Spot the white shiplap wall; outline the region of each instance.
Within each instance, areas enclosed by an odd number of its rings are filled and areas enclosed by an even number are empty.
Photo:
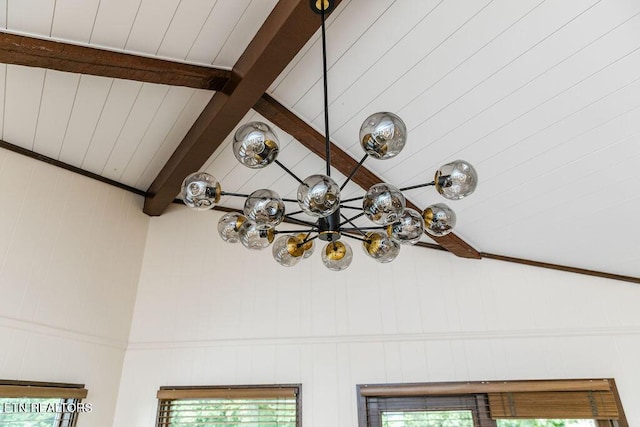
[[[155,391],[162,385],[191,385],[273,383],[303,383],[303,426],[356,426],[356,383],[453,381],[586,377],[615,377],[631,426],[640,421],[640,378],[636,357],[640,349],[640,319],[636,312],[640,299],[638,285],[487,260],[477,261],[460,259],[443,252],[406,247],[392,264],[380,265],[367,258],[355,243],[353,265],[341,274],[328,271],[321,265],[318,250],[310,259],[290,269],[277,266],[269,251],[247,251],[240,245],[228,245],[214,237],[219,212],[198,213],[173,205],[165,215],[151,219],[128,350],[126,355],[114,426],[151,426],[156,413]]]
[[[94,412],[80,415],[79,426],[110,427],[112,423],[125,349],[127,345],[149,218],[141,212],[142,198],[127,192],[5,150],[0,150],[0,196],[4,202],[0,214],[0,343],[0,379],[84,383],[89,391],[87,401],[93,404]]]

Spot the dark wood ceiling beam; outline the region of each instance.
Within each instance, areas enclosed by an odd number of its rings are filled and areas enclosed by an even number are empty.
[[[145,199],[144,212],[150,215],[160,215],[173,200],[177,193],[184,178],[201,167],[219,146],[317,30],[321,24],[321,18],[311,10],[309,0],[280,0],[266,20],[233,68],[229,87],[233,89],[232,94],[217,92],[212,98],[183,140],[158,175],[148,190],[149,196]]]
[[[325,137],[266,93],[255,104],[254,109],[268,120],[292,136],[311,151],[325,160]],[[456,255],[460,257],[477,259],[481,259],[481,254],[457,235],[451,233],[441,237],[432,237],[439,245]],[[331,165],[347,177],[358,164],[358,162],[331,142]],[[367,189],[383,180],[362,165],[351,180],[363,188]],[[408,200],[407,206],[419,211],[423,211]]]
[[[228,82],[231,75],[231,71],[210,67],[200,66],[128,54],[59,42],[5,33],[0,33],[0,63],[10,64],[51,69],[68,72],[162,84],[220,91]]]

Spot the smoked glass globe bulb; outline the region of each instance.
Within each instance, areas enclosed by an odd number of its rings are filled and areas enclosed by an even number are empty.
[[[315,240],[307,240],[307,235],[307,234],[302,233],[295,236],[303,242],[303,246],[304,252],[303,257],[304,259],[308,258],[314,253],[315,249]],[[305,242],[306,239],[307,241]]]
[[[394,157],[399,154],[405,145],[407,137],[407,132],[405,124],[397,115],[387,112],[379,112],[368,117],[363,123],[360,129],[360,142],[363,149],[368,155],[377,159],[388,159]]]
[[[273,242],[275,234],[273,229],[260,229],[256,224],[246,220],[241,226],[238,233],[239,234],[240,242],[249,249],[263,249],[269,246]]]
[[[277,238],[274,243],[272,249],[272,253],[275,260],[281,265],[286,267],[290,267],[295,265],[303,258],[304,250],[302,241],[296,235],[282,235]]]
[[[363,248],[366,254],[375,260],[381,263],[387,263],[392,261],[396,258],[400,251],[400,245],[398,241],[392,239],[385,233],[381,231],[373,231],[366,233],[364,242],[363,240]]]
[[[374,223],[380,225],[386,225],[396,221],[405,208],[406,201],[404,195],[394,186],[384,183],[374,185],[368,190],[363,199],[363,210],[366,216]]]
[[[279,152],[279,145],[277,137],[271,128],[265,123],[254,121],[245,124],[239,127],[234,136],[233,148],[233,152],[238,161],[249,168],[256,169],[262,168],[270,164],[275,161]]]
[[[239,230],[242,225],[246,220],[244,216],[238,213],[234,212],[230,212],[221,217],[218,223],[218,232],[223,241],[231,243],[237,243],[239,240]]]
[[[478,179],[475,169],[468,162],[461,160],[458,160],[441,166],[437,171],[435,175],[435,186],[438,192],[444,197],[451,200],[459,200],[473,193],[477,187]]]
[[[352,261],[353,256],[353,252],[350,246],[347,244],[338,240],[336,241],[327,243],[323,249],[321,256],[323,264],[329,269],[333,271],[340,271],[348,268]]]
[[[445,204],[439,203],[441,204],[435,204],[428,207],[423,211],[422,216],[425,222],[425,232],[430,235],[437,236],[444,236],[452,231],[456,224],[456,213]]]
[[[387,227],[387,234],[393,239],[402,244],[414,244],[419,241],[425,229],[425,222],[421,214],[417,211],[407,207],[398,218],[398,219]]]
[[[309,176],[299,185],[297,193],[297,198],[300,208],[308,215],[319,218],[323,218],[329,216],[338,209],[340,202],[340,190],[338,185],[329,176],[317,174]]]
[[[183,182],[181,188],[182,199],[187,207],[198,210],[207,210],[212,208],[219,202],[221,194],[221,187],[219,182],[210,174],[203,172],[196,172],[186,177]]]
[[[259,189],[250,194],[245,200],[244,209],[244,214],[248,220],[256,224],[259,229],[267,229],[275,227],[283,221],[285,213],[285,205],[283,201],[277,193],[268,189]]]

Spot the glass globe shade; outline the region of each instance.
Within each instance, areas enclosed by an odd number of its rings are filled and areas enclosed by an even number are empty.
[[[347,244],[338,240],[333,242],[327,243],[323,249],[321,256],[323,264],[329,269],[333,271],[340,271],[348,268],[352,261],[353,256],[353,252],[350,246]]]
[[[379,112],[368,117],[363,123],[360,129],[360,142],[363,149],[368,155],[377,159],[388,159],[394,157],[400,153],[406,143],[407,135],[406,127],[403,121],[395,114],[387,112]]]
[[[196,172],[186,177],[183,182],[181,188],[182,198],[186,206],[198,210],[207,210],[212,208],[219,202],[221,194],[221,187],[219,182],[210,174],[203,172]]]
[[[468,162],[461,160],[458,160],[441,166],[437,171],[435,175],[435,186],[438,192],[444,197],[451,200],[459,200],[473,193],[477,187],[478,179],[475,169]]]
[[[219,234],[223,241],[231,243],[237,243],[239,240],[239,230],[242,225],[246,220],[246,217],[238,213],[230,212],[221,217],[218,223],[217,229]]]
[[[259,189],[250,194],[245,200],[244,209],[244,214],[248,220],[256,224],[259,229],[266,229],[274,227],[281,223],[284,218],[285,212],[285,205],[283,201],[277,193],[268,189]]]
[[[269,246],[273,242],[275,234],[273,229],[260,229],[256,224],[249,221],[244,221],[238,232],[240,241],[243,245],[249,249],[263,249]]]
[[[392,261],[396,258],[400,251],[400,243],[390,238],[386,233],[379,231],[365,233],[365,241],[363,241],[363,248],[366,254],[375,260],[381,263],[387,263]]]
[[[297,193],[297,198],[300,208],[307,214],[314,217],[326,217],[330,215],[338,209],[340,202],[340,190],[338,185],[329,176],[317,174],[309,176],[299,185]]]
[[[374,185],[368,190],[363,199],[363,210],[366,216],[374,223],[380,225],[386,225],[396,221],[405,208],[406,201],[404,195],[394,186],[384,183]]]
[[[290,235],[282,235],[277,238],[274,243],[272,249],[272,253],[275,260],[281,265],[287,267],[295,266],[303,257],[304,252],[303,241],[298,238],[298,236]]]
[[[314,253],[315,247],[315,240],[309,240],[305,242],[307,238],[307,234],[302,233],[295,236],[299,239],[303,242],[304,242],[303,246],[304,252],[303,257],[304,259],[308,258]]]
[[[240,163],[250,168],[255,169],[263,168],[275,161],[279,152],[279,145],[277,137],[271,128],[265,123],[254,121],[245,124],[239,127],[234,136],[233,149],[234,155]]]
[[[428,207],[423,211],[422,216],[425,222],[425,232],[430,235],[437,236],[444,236],[452,231],[456,224],[456,213],[445,204],[435,204]]]
[[[425,229],[425,222],[421,214],[417,211],[407,207],[398,218],[398,219],[387,227],[387,234],[393,239],[402,244],[414,244],[419,241]]]

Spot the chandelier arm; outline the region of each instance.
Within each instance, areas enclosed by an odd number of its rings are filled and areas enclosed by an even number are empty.
[[[313,230],[305,229],[299,229],[295,230],[273,230],[273,233],[275,234],[279,234],[298,233],[308,233],[313,232]]]
[[[399,188],[400,191],[404,191],[413,189],[425,187],[430,186],[435,186],[435,181],[432,181],[432,182],[421,184],[405,187]]]
[[[340,228],[341,227],[347,223],[350,223],[352,226],[357,227],[356,225],[352,223],[352,221],[366,214],[363,212],[361,212],[361,213],[351,218],[347,218],[345,215],[341,214],[341,217],[345,219],[346,220],[339,224]]]
[[[356,197],[340,201],[342,202],[340,203],[345,203],[353,201],[362,200],[364,198],[364,194],[363,196]]]
[[[221,191],[220,194],[222,196],[226,196],[241,197],[248,198],[249,196],[250,195],[246,194],[231,192]]]
[[[314,229],[317,228],[317,224],[298,219],[284,215],[288,222],[289,221],[298,225],[305,225],[314,228]]]
[[[279,161],[277,159],[273,162],[276,164],[280,167],[297,181],[301,184],[303,184],[303,181],[295,174],[283,164]]]
[[[298,203],[298,200],[296,199],[283,198],[281,199],[285,202],[289,202]]]
[[[308,236],[310,235],[310,231],[302,242],[297,244],[297,247],[301,247],[305,245],[307,243],[318,238],[319,236],[319,234],[316,235],[310,238]]]
[[[385,229],[389,226],[386,225],[384,226],[363,227],[356,227],[350,228],[352,227],[346,228],[341,228],[340,232],[352,231],[356,231],[360,232],[363,231],[380,230]]]
[[[344,233],[343,236],[356,240],[368,243],[372,242],[371,241],[371,240],[359,237],[352,234]]]
[[[361,210],[362,210],[362,207],[358,207],[348,206],[340,205],[340,208],[343,209]]]
[[[323,92],[324,102],[325,146],[326,170],[326,175],[330,177],[331,175],[331,158],[330,141],[329,124],[328,101],[328,88],[327,69],[326,46],[325,12],[324,3],[321,1],[321,22],[322,44],[323,72],[323,80],[324,88]]]
[[[341,217],[342,217],[346,220],[338,226],[341,227],[345,223],[349,223],[352,227],[357,229],[358,233],[359,233],[364,236],[366,234],[360,230],[357,225],[352,222],[353,221],[342,214],[341,213]],[[360,216],[362,215],[357,215],[356,218]]]
[[[356,165],[350,174],[346,179],[344,183],[341,185],[340,190],[342,191],[347,184],[353,177],[358,170],[363,164],[367,158],[369,153],[365,153],[365,154],[358,164]]]

